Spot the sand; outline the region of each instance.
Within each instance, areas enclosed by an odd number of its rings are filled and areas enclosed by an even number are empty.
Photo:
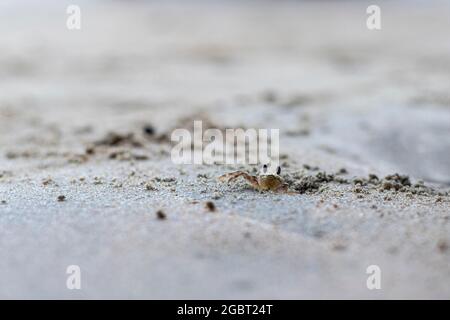
[[[450,7],[444,2],[429,4],[402,2],[382,5],[382,31],[368,31],[365,25],[367,3],[360,2],[332,3],[315,2],[201,3],[90,2],[82,2],[82,31],[68,31],[65,27],[65,4],[6,3],[0,9],[0,239],[0,298],[163,298],[238,299],[379,298],[450,298],[450,199],[448,195],[450,180],[450,43],[448,39]],[[279,128],[283,177],[298,194],[257,193],[242,181],[229,186],[215,179],[222,174],[238,169],[256,173],[257,166],[175,165],[170,158],[171,145],[168,137],[174,128],[192,125],[192,120],[202,120],[217,128]],[[408,175],[411,185],[387,189],[367,181],[369,173],[382,178],[393,173]],[[378,265],[381,270],[381,290],[369,290],[366,285],[368,265]],[[81,267],[81,290],[68,290],[66,284],[68,265]],[[334,176],[315,188],[298,189],[301,179],[316,179],[320,171]],[[125,138],[120,141],[104,140],[110,132]]]

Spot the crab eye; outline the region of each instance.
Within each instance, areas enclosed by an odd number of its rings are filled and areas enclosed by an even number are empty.
[[[267,171],[267,164],[264,164],[263,167],[263,173],[266,173]]]
[[[281,168],[279,165],[277,168],[277,174],[278,176],[281,172]]]

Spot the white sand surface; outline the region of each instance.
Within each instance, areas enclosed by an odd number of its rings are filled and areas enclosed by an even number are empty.
[[[82,30],[69,32],[65,26],[67,2],[5,2],[0,8],[0,202],[0,272],[0,298],[290,298],[450,298],[450,122],[450,5],[445,2],[382,2],[382,31],[369,31],[366,27],[366,1],[335,2],[204,2],[81,1]],[[349,183],[324,182],[318,190],[295,194],[258,193],[241,182],[233,185],[220,184],[216,177],[237,168],[220,165],[175,165],[170,158],[171,143],[142,134],[143,125],[153,125],[157,137],[194,120],[202,120],[220,128],[279,128],[284,178],[294,184],[298,176],[315,176],[320,170],[335,174],[343,167]],[[354,185],[354,178],[375,174],[381,178],[395,172],[408,175],[413,185],[421,179],[435,191],[423,195]],[[143,145],[100,146],[88,155],[85,150],[108,133],[131,134]],[[82,290],[66,289],[67,265],[80,265],[82,276]],[[366,267],[378,264],[382,273],[381,290],[367,290]],[[213,201],[217,209],[212,213],[205,208],[206,201]],[[157,219],[156,210],[163,210],[167,218]],[[304,165],[319,167],[318,171],[304,169]],[[111,154],[118,151],[125,153],[112,159]],[[240,167],[254,173],[255,167]],[[66,201],[56,201],[61,194]]]

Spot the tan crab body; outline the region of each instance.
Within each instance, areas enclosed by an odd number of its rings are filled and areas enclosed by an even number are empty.
[[[278,166],[275,174],[267,174],[267,165],[263,165],[263,173],[257,176],[253,176],[247,173],[242,171],[238,171],[225,174],[219,177],[219,180],[222,181],[230,182],[234,181],[240,177],[242,177],[254,188],[260,191],[266,191],[287,192],[288,186],[284,183],[283,179],[279,175],[282,169]]]
[[[265,176],[260,176],[257,178],[258,180],[259,189],[264,191],[269,190],[275,191],[276,190],[283,184],[283,180],[279,176],[273,175],[263,175]]]

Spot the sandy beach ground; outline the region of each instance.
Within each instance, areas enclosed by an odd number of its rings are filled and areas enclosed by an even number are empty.
[[[450,17],[450,5],[444,1],[416,2],[380,2],[383,29],[374,32],[366,29],[366,1],[298,2],[292,1],[204,2],[80,1],[83,29],[70,32],[66,27],[66,2],[10,1],[0,7],[0,298],[202,298],[287,298],[370,298],[450,298]],[[216,177],[239,168],[256,174],[258,166],[180,165],[172,163],[170,135],[174,128],[190,128],[196,119],[213,128],[280,128],[281,175],[296,194],[258,193],[241,181],[230,185],[218,182]],[[66,284],[68,265],[80,266],[82,290],[68,290]],[[366,285],[368,265],[378,265],[381,270],[381,290],[369,290]],[[214,202],[213,212],[205,203]]]

